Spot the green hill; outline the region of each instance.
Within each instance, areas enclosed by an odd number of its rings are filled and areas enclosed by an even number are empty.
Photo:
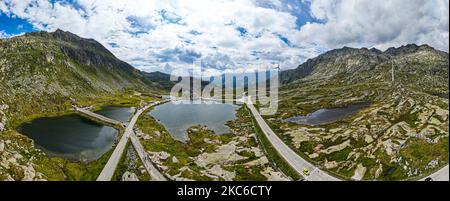
[[[407,45],[397,48],[390,48],[384,52],[374,49],[366,49],[344,48],[331,51],[309,60],[295,69],[281,72],[281,80],[283,84],[280,90],[279,110],[277,114],[267,119],[272,128],[298,153],[322,169],[327,170],[333,174],[344,179],[367,180],[399,180],[420,178],[429,174],[448,164],[449,106],[448,107],[449,57],[448,53],[436,50],[426,45]],[[291,117],[308,115],[317,111],[321,112],[338,108],[346,108],[359,103],[369,104],[355,114],[317,125],[308,125],[285,122]],[[321,115],[328,117],[337,114],[332,112]],[[392,69],[394,69],[394,80],[392,80]]]
[[[81,38],[69,32],[58,30],[52,33],[45,32],[31,33],[22,36],[0,40],[0,105],[8,108],[1,111],[4,115],[3,125],[8,125],[8,122],[12,122],[30,115],[61,110],[73,103],[82,100],[105,96],[111,96],[123,94],[129,91],[136,91],[149,94],[160,94],[163,86],[146,78],[145,74],[117,58],[109,51],[99,43],[94,40]]]

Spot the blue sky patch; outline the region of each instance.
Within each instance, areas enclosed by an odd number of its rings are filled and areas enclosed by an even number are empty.
[[[201,53],[196,52],[192,50],[188,50],[180,48],[176,48],[172,49],[167,49],[160,52],[157,57],[159,62],[180,62],[188,64],[192,64],[195,60],[200,58],[202,57]]]
[[[190,30],[192,31],[188,32],[189,34],[194,35],[201,35],[202,33],[195,30]]]
[[[275,35],[285,44],[290,47],[294,47],[293,46],[289,40],[289,39],[282,35],[278,33],[274,33],[274,35]]]
[[[113,48],[119,48],[120,46],[116,43],[107,43]]]
[[[181,23],[182,19],[183,18],[175,13],[168,11],[164,9],[163,9],[159,11],[159,13],[161,16],[164,22],[175,24],[183,24]]]
[[[243,1],[201,0],[193,3],[189,1],[124,1],[123,4],[113,1],[49,0],[31,0],[32,3],[12,3],[20,0],[0,0],[0,37],[5,38],[24,33],[45,30],[51,31],[57,28],[74,33],[82,37],[94,39],[102,43],[121,59],[141,69],[155,69],[164,70],[166,65],[181,70],[190,62],[201,59],[212,68],[217,64],[216,69],[245,69],[244,64],[267,64],[279,61],[284,69],[296,67],[307,59],[329,50],[345,46],[375,48],[381,49],[402,44],[417,43],[426,43],[441,50],[448,51],[448,44],[441,41],[448,41],[448,27],[448,13],[441,13],[442,5],[433,1],[416,1],[400,0],[396,3],[387,4],[377,1],[366,2],[293,0],[249,0]],[[398,18],[391,18],[392,14],[407,8],[410,12],[406,12]],[[332,19],[318,19],[314,15]],[[372,26],[376,22],[384,22],[377,26]],[[312,6],[319,8],[312,13]],[[305,24],[314,24],[306,29]],[[204,8],[202,3],[208,4]],[[364,9],[351,9],[355,7]]]
[[[30,23],[23,19],[22,19],[15,17],[10,17],[0,12],[0,31],[2,31],[6,33],[6,34],[15,35],[30,32],[37,31]]]
[[[246,36],[248,33],[247,29],[246,29],[243,27],[237,27],[236,29],[240,34],[240,36]]]

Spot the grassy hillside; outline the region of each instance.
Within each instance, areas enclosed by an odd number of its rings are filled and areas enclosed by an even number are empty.
[[[106,153],[98,160],[85,164],[78,161],[72,161],[57,157],[49,157],[40,150],[35,148],[33,141],[14,130],[22,122],[39,117],[70,113],[71,104],[99,106],[112,105],[139,106],[142,100],[147,101],[162,93],[164,80],[157,83],[146,78],[143,73],[117,58],[103,46],[94,40],[81,38],[71,33],[59,30],[52,33],[43,32],[26,34],[22,36],[0,40],[0,180],[95,180],[111,154],[112,150]]]
[[[149,94],[158,94],[162,89],[161,85],[146,79],[142,73],[126,63],[118,59],[110,52],[95,40],[81,38],[71,33],[58,30],[52,33],[43,32],[27,34],[23,36],[0,40],[0,97],[0,105],[4,106],[2,112],[5,119],[2,123],[8,127],[15,125],[23,119],[31,115],[56,112],[66,109],[73,103],[88,99],[107,96],[112,96],[137,91]]]
[[[283,72],[281,76],[284,84],[280,90],[279,109],[277,115],[266,117],[270,125],[297,153],[322,168],[341,178],[360,180],[399,180],[420,178],[448,164],[449,156],[448,150],[449,120],[448,84],[449,62],[448,53],[438,51],[428,46],[407,45],[399,48],[391,48],[384,52],[377,50],[345,48],[331,51],[308,61],[297,69]],[[321,109],[341,108],[358,103],[370,103],[370,105],[355,114],[328,124],[314,125],[304,125],[283,121],[288,118],[299,115],[307,115]],[[392,82],[392,66],[394,70],[394,81]]]

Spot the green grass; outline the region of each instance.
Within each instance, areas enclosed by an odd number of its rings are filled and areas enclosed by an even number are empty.
[[[120,181],[122,176],[128,169],[128,161],[126,155],[127,157],[127,152],[129,147],[131,143],[132,142],[128,141],[125,147],[125,151],[122,154],[120,158],[119,163],[115,171],[111,180],[114,181]]]
[[[35,170],[44,174],[46,179],[52,181],[62,181],[66,180],[75,181],[91,181],[95,180],[100,172],[103,168],[112,153],[112,150],[106,153],[97,160],[90,162],[86,164],[81,162],[69,160],[57,157],[48,157],[42,152],[34,148],[31,140],[24,136],[14,131],[3,132],[1,136],[2,140],[11,140],[19,145],[10,148],[17,151],[26,158],[34,158],[33,162]],[[8,171],[13,175],[14,179],[19,180],[24,176],[17,168],[13,168]]]
[[[144,115],[138,120],[137,125],[143,132],[153,137],[147,141],[141,141],[146,150],[153,152],[165,151],[172,156],[165,161],[163,161],[163,165],[169,167],[168,174],[173,175],[178,174],[180,169],[185,166],[189,167],[192,171],[191,173],[183,172],[182,176],[199,181],[206,180],[210,180],[210,178],[200,175],[202,168],[197,166],[191,158],[201,154],[200,149],[204,149],[204,153],[211,153],[215,151],[219,145],[228,144],[236,135],[247,134],[254,131],[251,115],[248,112],[245,107],[241,107],[236,113],[237,119],[226,123],[233,130],[238,130],[232,134],[215,135],[211,130],[206,130],[194,125],[194,127],[197,131],[193,133],[192,129],[188,129],[189,142],[184,143],[174,140],[163,126],[156,121],[149,115]],[[235,180],[258,181],[267,179],[261,172],[265,166],[257,166],[247,167],[243,164],[258,159],[253,152],[246,151],[242,151],[237,154],[248,158],[248,159],[237,161],[233,163],[221,166],[226,170],[236,173]],[[237,146],[240,146],[248,148],[262,146],[256,138],[251,138],[245,143],[241,143]],[[222,142],[216,143],[209,144],[204,141],[205,138]],[[174,156],[181,162],[174,164],[170,158]],[[159,138],[154,135],[154,131],[158,131],[162,134]],[[299,179],[295,174],[292,178]],[[272,165],[272,167],[277,168]]]
[[[339,151],[332,153],[326,157],[331,161],[335,161],[337,162],[346,161],[348,156],[353,149],[349,147],[346,147],[346,148],[340,151]]]
[[[294,180],[300,180],[302,177],[279,155],[275,148],[273,148],[273,147],[269,141],[262,132],[254,117],[252,117],[252,121],[254,126],[254,129],[259,141],[262,148],[268,158],[273,164],[273,166],[277,167],[279,169],[285,174],[290,177]],[[249,109],[247,112],[250,113]]]
[[[90,162],[86,164],[78,161],[68,160],[58,157],[48,157],[44,154],[33,147],[32,141],[26,137],[13,130],[8,130],[10,131],[3,132],[0,138],[5,140],[9,139],[20,144],[28,152],[20,153],[28,157],[35,157],[34,162],[36,171],[43,173],[48,180],[55,181],[71,180],[78,181],[92,181],[96,179],[111,155],[115,147],[115,145],[107,152],[101,156],[98,160]],[[91,100],[83,103],[99,107],[105,105],[118,104],[127,105],[138,106],[138,97],[131,95],[123,95],[116,97],[111,97],[105,96],[97,101]],[[54,110],[48,110],[47,112],[39,113],[35,113],[31,115],[21,117],[20,120],[11,123],[11,125],[19,125],[23,122],[27,122],[37,118],[46,117],[52,117],[64,115],[75,114],[70,108],[70,104],[66,103],[64,107],[57,107],[60,109]],[[14,168],[8,171],[14,175],[15,175],[15,179],[20,179],[23,173],[18,172],[17,168]],[[123,128],[117,125],[109,125],[119,130],[118,138],[120,138]],[[89,117],[86,117],[104,125],[105,123]],[[152,100],[155,98],[148,97],[143,100]]]
[[[187,144],[174,140],[163,126],[157,123],[158,122],[149,115],[142,115],[137,122],[136,125],[140,130],[149,135],[152,136],[152,139],[148,141],[141,140],[141,143],[146,151],[155,152],[159,152],[164,151],[175,157],[179,160],[179,163],[172,163],[171,158],[167,159],[164,165],[168,165],[169,169],[168,173],[172,175],[178,174],[180,169],[185,166],[189,167],[190,169],[194,170],[198,169],[195,164],[190,162],[190,157],[194,157],[200,154],[199,147],[190,146]],[[185,174],[186,178],[197,180],[207,180],[207,178],[202,176],[194,171],[192,174],[186,175]],[[191,136],[191,140],[198,142],[200,141],[200,138],[196,136]],[[157,131],[161,133],[159,138],[154,134]]]
[[[137,175],[139,181],[149,181],[151,178],[147,171],[146,171],[142,174],[138,168],[141,166],[144,167],[143,163],[142,162],[134,148],[131,142],[132,141],[128,141],[126,147],[125,146],[125,151],[122,155],[118,165],[111,180],[114,181],[121,181],[121,179],[124,173],[128,171],[133,173]],[[128,154],[131,154],[128,152],[133,152],[133,153],[136,157],[136,161],[131,161],[131,158],[128,158]],[[135,168],[131,166],[131,163],[134,163]]]
[[[414,139],[409,142],[407,147],[400,152],[400,155],[411,164],[411,167],[419,168],[421,170],[421,174],[418,177],[430,174],[449,163],[449,138],[447,137],[438,142],[437,144],[430,144],[425,141],[421,139]],[[433,160],[439,160],[439,164],[436,168],[426,170],[425,168],[428,163]],[[441,154],[446,153],[448,154]]]
[[[263,171],[262,167],[258,166],[251,167],[250,169],[244,168],[246,167],[242,165],[238,165],[231,168],[225,168],[223,169],[227,169],[230,171],[234,171],[236,174],[235,180],[240,181],[264,181],[268,179],[263,175],[260,173]]]

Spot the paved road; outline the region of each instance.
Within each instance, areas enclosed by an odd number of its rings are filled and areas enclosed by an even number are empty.
[[[255,118],[260,127],[262,131],[265,135],[272,145],[291,167],[301,175],[308,181],[338,181],[340,180],[322,171],[321,170],[302,158],[283,142],[272,130],[267,124],[253,105],[249,97],[247,101],[247,106],[250,110]],[[308,176],[304,175],[303,171],[304,167],[311,171],[311,174]]]
[[[247,102],[247,107],[251,110],[261,129],[273,146],[278,152],[287,162],[293,168],[307,180],[312,181],[339,181],[339,179],[332,176],[321,170],[299,156],[293,151],[274,133],[261,116],[253,105],[250,98],[247,99],[241,99]],[[448,165],[429,176],[422,179],[419,181],[423,181],[430,176],[434,181],[449,181],[449,167]],[[307,176],[302,173],[303,168],[308,168],[311,172],[310,176]]]
[[[139,140],[136,136],[134,132],[130,135],[130,137],[131,141],[137,153],[144,165],[144,166],[151,177],[151,180],[154,181],[166,181],[167,179],[154,167],[149,158],[146,151],[145,150]]]
[[[154,105],[160,104],[158,103],[160,102],[156,102],[152,104],[140,109],[136,112],[127,126],[123,135],[116,147],[107,163],[100,174],[97,179],[97,181],[110,181],[120,161],[121,156],[122,156],[126,146],[128,139],[132,133],[133,135],[134,133],[133,128],[139,117],[143,112]]]
[[[434,173],[429,176],[422,179],[419,181],[424,181],[425,179],[429,177],[432,178],[433,181],[449,181],[449,165],[446,166],[440,170]]]
[[[111,119],[106,117],[90,111],[82,108],[75,107],[75,110],[81,113],[97,119],[104,122],[115,125],[122,125],[123,123],[119,121]]]
[[[328,174],[299,156],[276,135],[268,125],[256,109],[251,101],[251,97],[244,97],[241,99],[237,99],[234,101],[246,103],[247,107],[249,108],[266,137],[272,145],[277,151],[286,161],[290,166],[307,180],[312,181],[339,181],[341,180]],[[131,134],[133,144],[138,152],[139,156],[146,166],[147,171],[154,177],[160,180],[165,180],[165,179],[148,160],[146,153],[143,148],[133,131]],[[420,180],[421,182],[426,178],[431,177],[435,181],[449,181],[449,169],[448,165],[431,175]],[[303,169],[306,168],[310,170],[311,174],[307,176],[303,174]],[[208,100],[219,100],[221,99],[205,98],[201,99]],[[158,104],[160,103],[156,103],[151,106]],[[137,121],[137,117],[135,116]]]

